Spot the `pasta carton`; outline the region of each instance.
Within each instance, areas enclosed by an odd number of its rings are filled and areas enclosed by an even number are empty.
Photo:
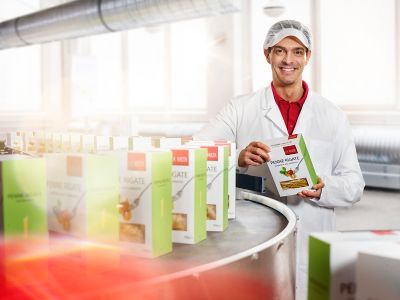
[[[347,232],[335,232],[315,233],[310,235],[309,242],[309,257],[308,280],[308,300],[330,299],[335,300],[342,300],[355,299],[357,289],[356,282],[356,266],[357,256],[359,252],[375,247],[385,247],[389,244],[400,241],[400,231],[351,231]]]
[[[212,141],[192,141],[186,145],[195,146],[208,149],[207,168],[207,231],[224,231],[228,225],[228,189],[229,183],[228,168],[229,162],[228,158],[229,154],[229,147],[225,145],[217,145]]]
[[[73,154],[55,153],[46,155],[48,180],[47,179],[48,208],[49,230],[63,234],[81,238],[86,238],[110,242],[117,242],[118,232],[118,205],[119,183],[119,161],[117,156],[109,154],[105,155],[89,154]]]
[[[6,145],[10,148],[14,149],[18,151],[24,151],[24,142],[23,133],[20,131],[15,131],[17,132],[8,133],[6,136]]]
[[[182,243],[193,244],[197,243],[206,238],[206,234],[207,190],[207,150],[199,148],[178,147],[180,148],[172,148],[172,195],[173,205],[172,218],[173,242]]]
[[[132,251],[135,255],[146,257],[156,257],[172,251],[172,197],[171,174],[172,155],[170,151],[141,151],[120,151],[120,192],[119,215],[119,242],[121,246]]]
[[[303,137],[301,134],[298,134],[289,136],[266,141],[265,143],[271,148],[270,159],[267,164],[269,168],[278,191],[281,197],[286,196],[294,195],[303,190],[312,188],[318,181],[312,162]]]
[[[359,300],[375,299],[396,300],[400,298],[400,242],[385,245],[385,247],[378,247],[365,250],[359,252],[356,265],[356,280],[357,288],[356,299]]]
[[[0,180],[1,188],[0,203],[0,240],[2,236],[6,239],[15,237],[20,238],[25,238],[38,236],[47,237],[47,208],[46,185],[46,168],[44,159],[40,158],[36,158],[20,155],[0,155]]]

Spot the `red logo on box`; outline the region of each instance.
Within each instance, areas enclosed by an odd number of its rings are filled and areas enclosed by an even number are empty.
[[[82,159],[81,157],[73,156],[67,156],[66,162],[67,164],[67,176],[72,176],[81,177],[82,175]]]
[[[289,141],[290,139],[294,139],[297,138],[298,135],[296,134],[292,134],[294,135],[289,135],[288,137]]]
[[[371,230],[371,232],[375,234],[380,236],[385,235],[394,235],[394,232],[391,230]]]
[[[283,148],[285,155],[289,155],[296,154],[298,153],[297,149],[295,145],[291,145],[289,146],[283,147]]]
[[[146,169],[146,154],[144,153],[128,153],[128,158],[127,156],[128,162],[128,170],[137,171],[145,171]]]
[[[216,146],[203,146],[200,148],[204,148],[208,149],[208,161],[218,161],[218,147]]]
[[[172,152],[172,163],[173,165],[184,166],[188,166],[189,164],[189,151],[187,150],[171,150]]]

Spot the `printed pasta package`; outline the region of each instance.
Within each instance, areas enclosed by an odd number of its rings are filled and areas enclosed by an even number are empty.
[[[271,148],[270,159],[267,164],[272,175],[274,182],[281,197],[294,195],[303,190],[311,189],[313,185],[317,183],[317,176],[303,137],[301,134],[298,134],[270,140],[264,142]]]

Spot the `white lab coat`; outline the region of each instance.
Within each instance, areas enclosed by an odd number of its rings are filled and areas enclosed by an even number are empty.
[[[293,133],[302,133],[318,176],[322,178],[325,184],[320,200],[303,200],[297,196],[279,198],[277,191],[271,179],[267,187],[275,198],[286,203],[294,211],[298,218],[297,233],[297,245],[296,254],[297,258],[296,277],[296,300],[307,299],[308,240],[309,232],[335,231],[335,223],[334,208],[349,206],[360,200],[364,186],[364,182],[358,162],[354,143],[348,121],[344,113],[332,103],[310,90],[308,96],[303,106]],[[225,139],[235,141],[238,149],[238,155],[251,141],[259,141],[264,142],[269,139],[289,135],[280,111],[274,99],[271,87],[266,87],[252,94],[233,99],[208,125],[194,136],[199,139]],[[251,167],[239,170],[245,173],[260,176],[271,176],[266,164],[259,167]]]

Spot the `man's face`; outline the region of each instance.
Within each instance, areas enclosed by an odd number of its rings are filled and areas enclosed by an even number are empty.
[[[306,66],[310,58],[311,54],[301,42],[296,37],[286,37],[274,46],[269,51],[265,48],[264,53],[269,64],[271,65],[273,80],[282,86],[290,86],[302,80],[302,75],[304,67]]]

